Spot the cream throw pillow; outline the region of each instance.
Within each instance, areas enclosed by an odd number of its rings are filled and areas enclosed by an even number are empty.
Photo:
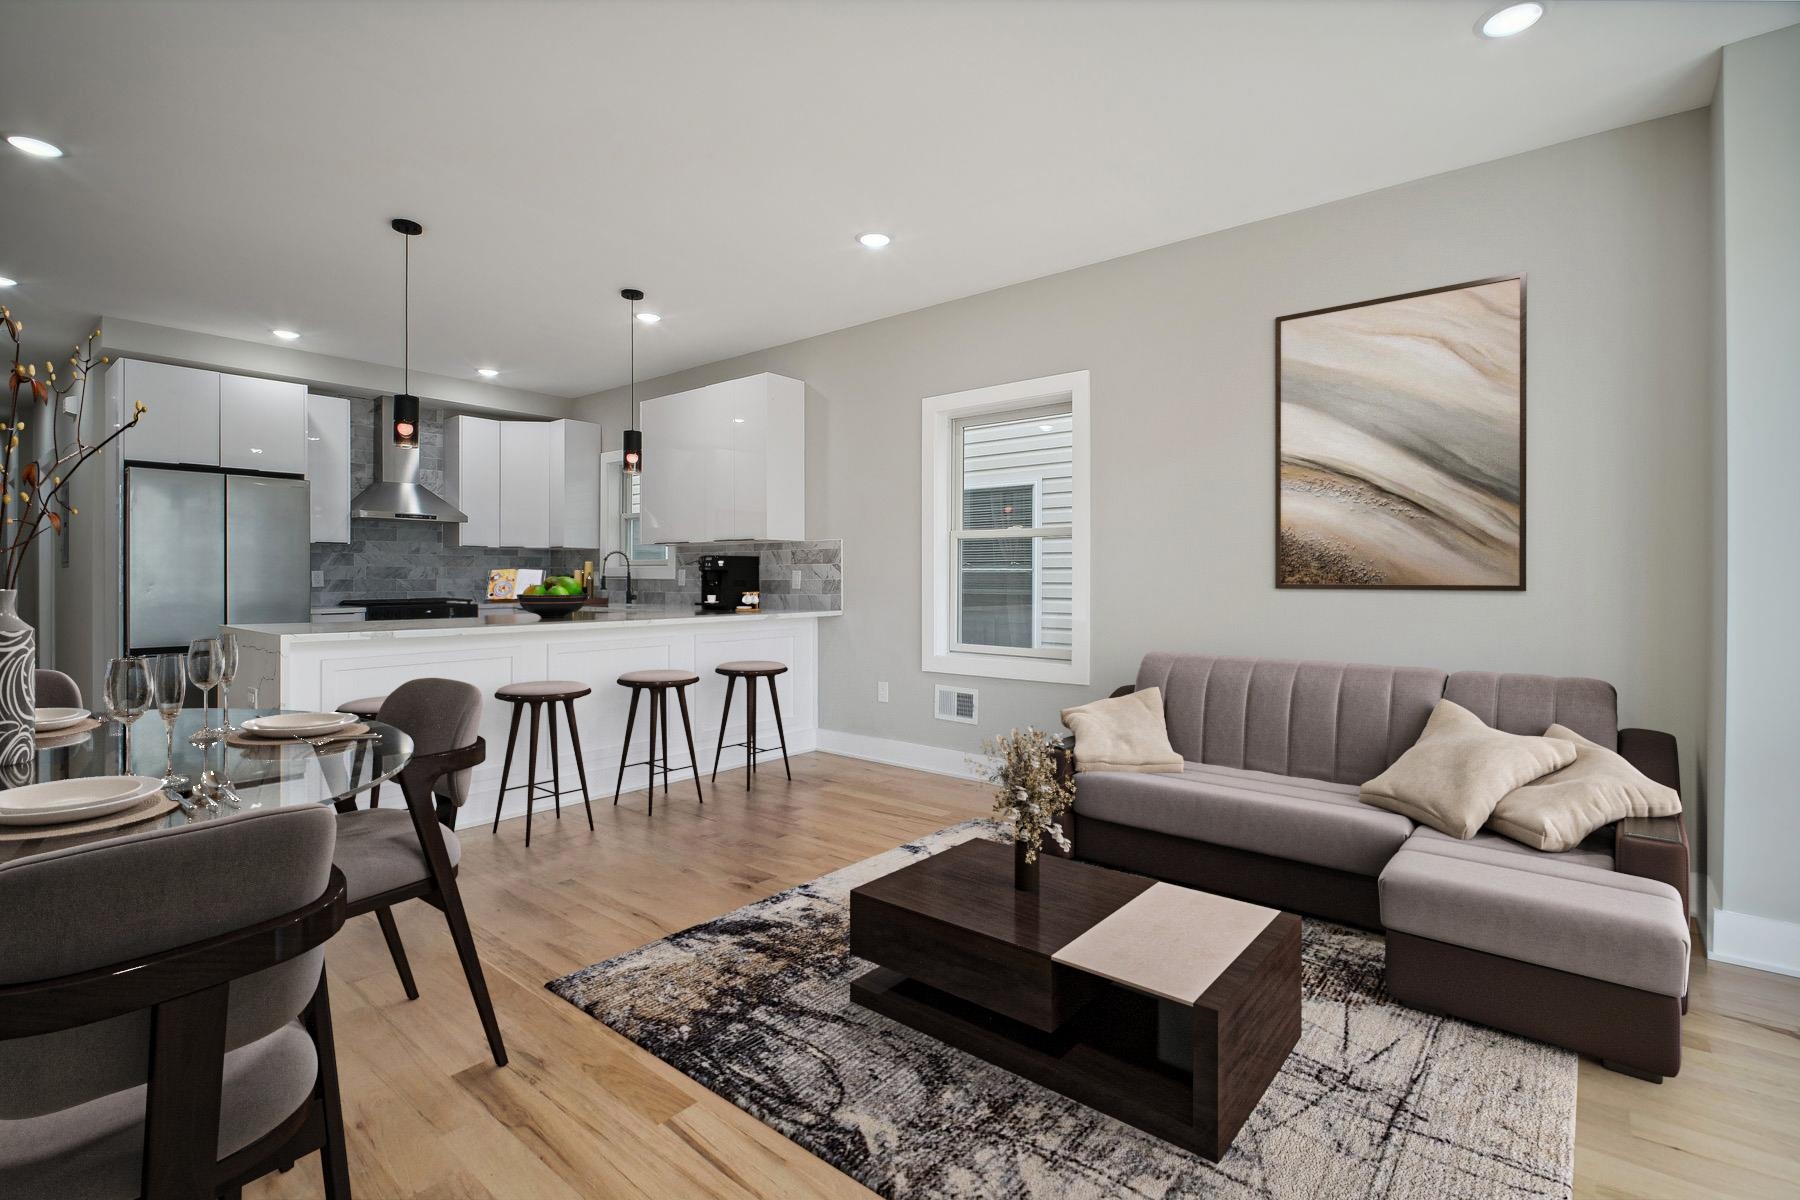
[[[1599,828],[1626,817],[1659,817],[1677,815],[1683,810],[1678,792],[1648,778],[1622,756],[1587,739],[1567,727],[1552,724],[1544,736],[1570,743],[1577,751],[1573,764],[1504,795],[1487,822],[1490,829],[1542,851],[1558,852],[1573,849]]]
[[[1490,727],[1466,709],[1448,700],[1439,700],[1417,742],[1380,775],[1361,786],[1362,802],[1392,811],[1462,840],[1478,832],[1504,796],[1514,790],[1575,761],[1575,745],[1565,740],[1509,734]]]
[[[1117,698],[1109,698],[1061,711],[1062,722],[1076,734],[1075,755],[1077,770],[1161,773],[1176,773],[1183,770],[1183,758],[1173,750],[1167,734],[1160,688],[1148,688]]]

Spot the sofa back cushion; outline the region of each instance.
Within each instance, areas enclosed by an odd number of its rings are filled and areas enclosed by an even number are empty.
[[[1171,745],[1187,761],[1358,785],[1380,774],[1416,741],[1437,702],[1444,694],[1447,674],[1437,669],[1152,653],[1141,664],[1136,686],[1161,688]]]
[[[1608,750],[1617,750],[1617,701],[1614,686],[1598,679],[1470,671],[1451,673],[1444,690],[1444,697],[1478,715],[1487,725],[1509,733],[1539,737],[1553,724],[1564,725]]]

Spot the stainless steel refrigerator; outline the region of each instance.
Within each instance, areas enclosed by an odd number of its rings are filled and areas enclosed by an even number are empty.
[[[304,479],[132,465],[125,470],[125,650],[132,655],[186,650],[192,639],[216,635],[221,624],[305,622],[310,616],[310,508],[308,483]]]

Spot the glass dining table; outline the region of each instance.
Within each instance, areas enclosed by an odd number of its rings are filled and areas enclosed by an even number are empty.
[[[314,746],[304,741],[272,742],[266,745],[244,746],[221,739],[203,747],[192,744],[191,736],[203,726],[203,710],[189,707],[176,717],[174,735],[174,771],[190,781],[180,789],[181,803],[167,813],[125,827],[59,837],[54,826],[42,826],[42,836],[0,841],[0,862],[77,844],[284,805],[331,803],[357,795],[395,777],[413,756],[413,742],[401,729],[376,721],[363,721],[373,737]],[[39,738],[33,759],[14,765],[0,764],[0,789],[75,778],[121,775],[163,776],[167,762],[164,722],[153,711],[129,727],[104,719],[99,727],[84,732]],[[230,797],[207,803],[196,799],[194,784],[208,771]],[[236,725],[251,717],[275,715],[285,710],[233,708],[230,715]],[[3,832],[22,835],[27,830],[11,828]]]

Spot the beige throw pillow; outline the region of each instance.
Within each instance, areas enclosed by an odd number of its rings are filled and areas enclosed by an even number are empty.
[[[1161,773],[1177,773],[1183,770],[1183,758],[1173,750],[1167,734],[1160,689],[1151,688],[1116,697],[1062,710],[1062,721],[1076,736],[1075,758],[1077,770]]]
[[[1599,828],[1626,817],[1659,817],[1677,815],[1683,810],[1678,792],[1648,778],[1622,756],[1561,725],[1552,725],[1544,736],[1570,743],[1577,753],[1573,764],[1504,795],[1487,822],[1490,829],[1542,851],[1558,852],[1573,849]]]
[[[1392,811],[1462,840],[1473,836],[1488,819],[1501,799],[1513,790],[1575,761],[1574,744],[1553,738],[1514,735],[1491,728],[1466,709],[1448,700],[1439,700],[1417,742],[1380,775],[1361,786],[1362,801]]]

